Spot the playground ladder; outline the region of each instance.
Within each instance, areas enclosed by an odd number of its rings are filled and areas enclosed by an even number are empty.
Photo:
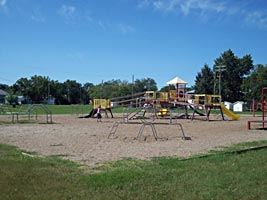
[[[30,120],[32,116],[32,113],[35,113],[35,117],[37,121],[37,107],[41,108],[42,110],[46,115],[46,119],[47,123],[52,123],[52,113],[48,108],[48,107],[42,104],[29,104],[27,105],[22,105],[17,109],[12,109],[9,107],[5,105],[0,107],[0,114],[9,115],[13,116],[12,117],[12,123],[15,123],[15,119],[18,122],[20,116],[27,116],[28,118],[28,120]],[[28,107],[25,107],[26,106]]]
[[[32,105],[33,109],[36,109],[36,107],[40,107],[44,112],[46,115],[46,120],[48,124],[51,123],[52,124],[53,123],[52,120],[52,113],[46,105],[42,104],[34,104]]]
[[[121,122],[114,122],[110,130],[110,132],[108,136],[109,139],[112,134],[114,136],[120,123]]]
[[[27,115],[28,116],[28,120],[30,120],[31,116],[31,109],[29,109],[29,106],[25,107],[25,105],[21,105],[19,108],[15,107],[17,108],[12,108],[7,105],[2,105],[0,108],[0,114],[6,115],[10,115],[12,120],[12,123],[18,122],[19,118],[19,116],[23,115]]]
[[[154,124],[149,122],[144,122],[140,128],[137,136],[137,139],[140,139],[142,134],[145,127],[146,126],[150,126],[151,127],[154,138],[157,142],[158,139],[157,132]]]

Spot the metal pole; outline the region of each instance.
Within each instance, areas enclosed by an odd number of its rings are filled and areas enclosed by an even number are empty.
[[[214,86],[213,90],[214,90],[213,94],[215,95],[215,92],[216,88],[215,90],[216,86],[216,72],[214,75]]]
[[[261,101],[262,105],[262,120],[263,124],[262,124],[264,129],[265,125],[265,121],[264,123],[265,119],[265,102],[266,104],[264,96],[265,92],[265,90],[267,90],[266,86],[265,88],[264,86],[262,89],[262,103]]]
[[[133,101],[134,91],[134,75],[132,75],[132,99],[131,97],[132,101],[131,102]],[[137,107],[137,106],[138,105],[134,106]]]
[[[132,75],[132,97],[133,99],[134,89],[134,75]]]
[[[219,95],[221,95],[221,69],[219,72]]]
[[[226,71],[226,66],[224,65],[217,65],[219,66],[215,66],[215,72],[219,72],[219,95],[221,95],[221,80],[222,72],[225,71]]]

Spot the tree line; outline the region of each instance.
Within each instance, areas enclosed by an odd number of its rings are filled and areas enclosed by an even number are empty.
[[[9,92],[9,98],[14,100],[13,96],[24,96],[25,100],[25,103],[46,103],[50,97],[55,97],[55,104],[88,104],[93,98],[115,98],[115,97],[128,95],[132,93],[137,93],[151,90],[156,91],[158,90],[156,81],[151,78],[136,79],[133,84],[127,81],[115,80],[111,80],[97,84],[90,83],[90,82],[83,84],[79,83],[75,80],[67,80],[62,83],[48,78],[50,77],[34,75],[29,79],[25,78],[21,78],[12,85],[10,86],[4,84],[0,84],[0,88]],[[195,93],[200,94],[222,94],[222,101],[227,101],[234,102],[239,100],[244,101],[250,101],[253,99],[260,101],[261,97],[261,88],[267,85],[267,66],[261,64],[254,66],[251,55],[246,55],[240,58],[234,55],[233,51],[230,49],[222,53],[220,57],[215,59],[213,67],[211,69],[206,63],[201,70],[201,71],[197,73],[195,80],[195,85],[189,89],[195,89]],[[168,91],[168,86],[167,86],[160,89],[160,91]]]
[[[240,58],[234,55],[233,51],[229,49],[223,53],[222,53],[220,57],[215,59],[214,64],[212,69],[206,63],[201,70],[196,76],[194,89],[196,93],[211,94],[222,94],[222,100],[231,102],[242,101],[251,102],[252,100],[261,101],[261,91],[262,87],[267,87],[267,65],[264,66],[263,64],[254,65],[251,55],[246,55]]]
[[[0,83],[0,88],[9,92],[9,98],[11,102],[16,101],[15,96],[23,96],[25,99],[25,103],[46,103],[50,97],[55,98],[55,103],[59,105],[72,104],[88,104],[92,99],[97,98],[105,98],[105,99],[128,95],[132,93],[143,92],[147,90],[157,91],[156,81],[150,78],[138,79],[133,83],[130,83],[126,81],[116,80],[112,80],[100,83],[95,85],[89,82],[84,84],[79,83],[75,80],[67,80],[63,83],[56,81],[52,80],[48,77],[35,75],[29,79],[25,78],[21,78],[15,82],[12,86],[8,86]]]

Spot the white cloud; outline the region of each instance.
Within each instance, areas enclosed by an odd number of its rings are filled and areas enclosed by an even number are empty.
[[[59,14],[65,18],[65,19],[69,19],[73,18],[76,11],[76,7],[72,6],[62,5],[59,11]]]
[[[7,0],[0,0],[0,7],[2,7],[6,6]]]
[[[151,7],[156,10],[167,12],[179,11],[185,15],[189,14],[193,11],[201,13],[206,12],[214,12],[218,13],[220,12],[224,12],[227,10],[225,6],[225,1],[207,0],[143,0],[139,1],[138,6],[140,8]]]
[[[105,31],[107,26],[102,20],[98,20],[98,22],[97,23],[100,28]]]
[[[31,17],[31,18],[33,21],[40,22],[45,22],[45,18],[40,10],[41,9],[36,9],[32,12]]]
[[[180,4],[181,11],[186,15],[190,13],[192,11],[197,11],[201,13],[211,12],[220,13],[225,12],[226,10],[226,8],[223,2],[219,1],[209,0],[188,0]]]
[[[98,21],[95,21],[95,23],[90,23],[95,25],[103,31],[107,32],[112,31],[110,32],[115,32],[123,34],[128,34],[136,32],[135,28],[130,25],[122,23],[113,23],[105,21],[100,20],[96,20]]]
[[[267,28],[267,15],[262,13],[263,12],[257,11],[253,11],[255,12],[247,13],[246,17],[246,21],[248,25],[254,25],[258,27],[259,28]]]
[[[163,2],[159,0],[153,2],[153,7],[156,9],[160,10],[165,9],[165,6]]]
[[[150,0],[141,0],[139,1],[137,6],[139,7],[137,8],[144,8],[150,6],[150,2],[151,4]]]
[[[117,27],[119,32],[125,34],[130,33],[134,33],[135,31],[135,30],[132,26],[125,24],[118,24]]]
[[[255,6],[255,2],[242,1],[220,0],[139,0],[137,6],[139,8],[146,9],[150,8],[157,11],[167,13],[179,13],[185,16],[192,16],[199,17],[196,19],[207,22],[209,20],[217,18],[218,19],[222,19],[225,17],[237,17],[237,19],[243,19],[243,23],[249,24],[251,26],[256,26],[262,28],[267,28],[267,16],[266,11],[263,11],[263,8],[259,6],[257,7]]]
[[[0,15],[2,13],[7,14],[8,12],[7,0],[0,0]]]
[[[98,29],[99,30],[106,32],[114,32],[118,33],[127,34],[136,32],[136,29],[132,26],[128,24],[124,23],[120,23],[104,20],[93,17],[90,12],[87,12],[85,16],[84,14],[84,18],[86,22],[87,23],[92,27],[94,27]]]

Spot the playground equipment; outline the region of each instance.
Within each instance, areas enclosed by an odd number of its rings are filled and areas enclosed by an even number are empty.
[[[129,95],[117,97],[109,99],[94,99],[94,106],[90,113],[82,118],[87,118],[94,117],[97,111],[97,107],[101,104],[102,110],[108,118],[107,111],[109,111],[113,119],[112,108],[119,107],[124,108],[123,116],[124,122],[128,122],[130,120],[144,118],[152,118],[152,120],[159,118],[163,119],[164,118],[174,119],[179,118],[195,119],[197,114],[201,117],[205,117],[207,121],[210,120],[210,115],[212,110],[219,110],[221,117],[225,121],[224,114],[228,116],[230,119],[235,120],[239,119],[240,116],[235,114],[226,108],[221,102],[221,95],[202,94],[198,94],[186,93],[186,82],[178,77],[176,77],[166,83],[169,85],[169,92],[148,91],[137,93],[133,93]],[[185,112],[178,115],[172,114],[172,108],[182,108]],[[173,84],[176,87],[173,90]]]
[[[233,120],[238,120],[240,117],[240,115],[235,114],[228,109],[222,104],[220,105],[221,107],[222,112],[228,116]]]
[[[115,134],[118,128],[121,124],[139,124],[140,126],[136,139],[140,140],[144,131],[145,127],[150,127],[155,140],[161,139],[158,135],[156,129],[156,125],[176,125],[182,133],[182,139],[190,139],[190,137],[186,137],[181,123],[178,123],[177,119],[181,117],[189,118],[189,110],[192,110],[191,120],[195,119],[195,114],[206,117],[207,120],[210,120],[211,109],[219,110],[223,120],[225,121],[224,114],[231,118],[233,120],[237,120],[240,116],[235,114],[225,107],[221,102],[221,95],[203,94],[194,94],[186,93],[186,82],[179,78],[176,77],[167,83],[170,86],[175,85],[175,90],[169,88],[169,92],[147,91],[142,93],[132,94],[111,99],[113,107],[119,106],[124,108],[124,112],[122,117],[122,121],[118,121],[114,122],[110,130],[108,138],[115,137]],[[184,109],[185,113],[179,114],[172,109],[180,107]],[[169,122],[165,121],[161,119],[169,119]],[[173,124],[173,119],[177,121]]]
[[[105,112],[105,116],[108,118],[107,110],[108,111],[109,111],[111,115],[112,119],[113,118],[113,114],[111,108],[111,104],[109,99],[94,99],[94,103],[93,108],[88,115],[79,118],[93,118],[94,116],[97,112],[97,109],[100,105],[101,107],[101,112]]]
[[[129,95],[128,95],[112,98],[111,99],[110,98],[112,107],[120,106],[123,107],[127,106],[128,107],[142,107],[144,103],[144,96],[145,92],[138,92],[140,93],[136,93]]]
[[[172,125],[176,125],[181,130],[182,136],[181,138],[184,140],[188,140],[192,139],[190,137],[186,137],[184,132],[183,127],[181,123],[167,123],[151,122],[143,120],[142,119],[139,123],[137,122],[129,122],[125,123],[124,121],[120,122],[114,122],[110,130],[110,134],[109,132],[108,138],[114,137],[117,130],[120,124],[139,124],[141,125],[137,135],[136,139],[140,140],[142,136],[144,130],[146,126],[149,126],[151,128],[153,136],[156,141],[160,139],[164,139],[163,140],[165,139],[163,138],[158,137],[157,131],[156,130],[156,126],[154,125],[165,125],[167,126]]]
[[[249,120],[247,123],[247,127],[250,131],[251,127],[251,123],[261,123],[262,125],[262,129],[266,128],[265,127],[265,123],[267,123],[267,120],[265,120],[265,116],[267,111],[267,106],[265,98],[265,95],[267,91],[267,87],[263,87],[262,90],[261,105],[262,119],[260,120]]]
[[[194,99],[192,108],[193,106],[194,111],[193,116],[196,111],[194,108],[197,107],[202,106],[202,107],[205,112],[204,116],[205,115],[207,116],[207,120],[209,120],[211,109],[216,109],[220,110],[221,115],[223,120],[224,120],[224,114],[225,114],[233,120],[237,120],[241,117],[239,115],[235,114],[224,106],[221,102],[221,95],[213,95],[201,94],[197,94]],[[203,113],[197,113],[201,115]]]
[[[126,109],[128,108],[124,109],[123,117],[123,121],[126,123],[130,122],[128,121],[134,119],[139,119],[144,118],[146,113],[146,109],[144,108],[138,108],[129,110],[131,109],[129,108],[130,109]]]
[[[12,123],[19,122],[22,118],[25,119],[29,120],[33,119],[37,120],[38,118],[38,114],[45,114],[46,119],[46,123],[53,123],[52,118],[52,113],[46,105],[42,104],[23,104],[19,106],[15,107],[13,107],[3,104],[5,105],[0,105],[0,114],[3,115],[7,116],[11,116],[11,119]]]
[[[181,114],[180,117],[190,118],[189,109],[193,110],[193,113],[191,117],[192,121],[195,117],[195,114],[198,114],[200,116],[205,116],[207,120],[211,120],[210,119],[211,110],[219,110],[222,118],[225,121],[224,114],[233,120],[238,120],[240,116],[235,114],[224,106],[221,102],[221,95],[203,94],[190,94],[185,92],[187,83],[178,77],[175,78],[166,83],[170,86],[175,85],[176,90],[171,90],[169,86],[169,92],[146,91],[142,99],[142,102],[148,104],[152,105],[155,111],[155,116],[161,117],[170,115],[170,109],[174,107],[181,107],[185,110],[184,114]]]
[[[186,86],[187,82],[186,82],[180,78],[178,77],[176,77],[166,83],[170,86],[169,87],[172,85],[174,85],[176,88],[176,90],[170,90],[169,88],[169,99],[172,101],[177,101],[179,102],[188,100],[186,98],[185,92],[186,90]]]
[[[152,104],[147,104],[147,100],[146,103],[140,108],[125,108],[125,112],[123,114],[123,120],[119,122],[114,122],[111,128],[109,133],[108,138],[114,137],[117,130],[120,124],[132,124],[141,125],[137,135],[136,139],[140,140],[142,136],[144,130],[146,126],[150,127],[152,131],[153,136],[156,141],[160,139],[165,139],[163,138],[159,138],[156,130],[156,126],[154,125],[176,125],[182,133],[182,139],[185,140],[189,140],[190,138],[191,137],[186,137],[183,128],[182,124],[177,122],[177,117],[176,119],[176,123],[173,123],[173,118],[172,113],[168,108],[164,108],[160,110],[161,112],[160,116],[164,116],[168,113],[170,121],[168,122],[160,122],[155,120],[158,119],[157,111],[154,106],[150,105]]]
[[[210,114],[212,109],[220,110],[221,116],[224,121],[224,114],[231,118],[233,120],[238,120],[240,116],[235,114],[224,106],[221,102],[221,95],[201,94],[192,95],[192,94],[183,94],[182,99],[178,96],[180,95],[176,93],[176,97],[173,90],[171,90],[170,93],[166,92],[147,91],[144,95],[145,102],[154,106],[157,111],[157,116],[164,116],[168,115],[171,107],[179,106],[184,108],[185,112],[182,116],[189,119],[189,109],[194,110],[191,118],[192,120],[195,118],[195,114],[198,114],[200,116],[205,116],[207,120],[210,120]]]

